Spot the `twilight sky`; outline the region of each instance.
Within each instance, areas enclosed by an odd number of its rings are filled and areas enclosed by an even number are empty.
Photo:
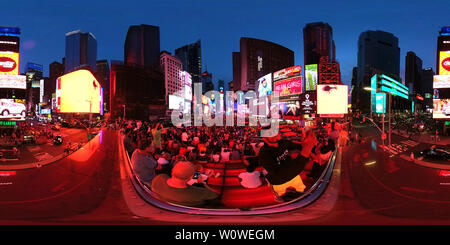
[[[48,75],[48,65],[54,61],[61,61],[65,54],[65,33],[79,29],[85,32],[92,32],[97,39],[98,47],[98,59],[123,60],[123,46],[129,25],[147,24],[160,26],[161,49],[173,53],[176,48],[202,39],[202,62],[204,71],[206,65],[214,80],[222,79],[228,82],[232,80],[232,51],[239,51],[239,37],[252,37],[277,43],[295,51],[295,65],[303,65],[303,35],[302,30],[306,23],[321,21],[331,24],[336,47],[336,56],[341,65],[342,78],[345,83],[350,84],[352,68],[357,65],[357,41],[360,33],[369,30],[382,30],[392,33],[399,38],[399,45],[401,49],[401,77],[404,77],[404,67],[406,52],[413,51],[423,60],[423,68],[432,67],[435,72],[436,45],[438,32],[442,26],[450,25],[450,2],[446,0],[382,0],[360,1],[331,0],[313,1],[291,0],[131,0],[79,0],[75,1],[61,0],[17,0],[2,2],[2,26],[16,26],[21,28],[21,38],[20,73],[24,72],[26,62],[44,64],[44,75]]]

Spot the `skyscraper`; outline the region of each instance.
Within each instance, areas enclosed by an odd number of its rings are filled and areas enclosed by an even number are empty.
[[[66,73],[74,71],[81,68],[86,68],[94,72],[96,71],[97,51],[97,42],[95,36],[91,33],[84,33],[80,30],[75,30],[77,31],[70,32],[66,34],[65,59],[65,71]]]
[[[173,56],[168,51],[162,51],[160,56],[161,70],[164,74],[165,88],[166,92],[165,94],[166,100],[166,104],[168,104],[168,95],[175,95],[184,98],[184,81],[181,75],[183,69],[183,65],[179,59]]]
[[[214,85],[212,80],[213,74],[208,72],[209,71],[206,71],[202,73],[201,81],[202,83],[202,93],[205,93],[209,91],[214,90]]]
[[[160,34],[159,27],[150,25],[142,24],[138,26],[130,26],[128,30],[125,42],[124,49],[124,62],[127,64],[133,64],[142,66],[146,68],[159,69],[160,57]]]
[[[166,109],[164,95],[164,79],[163,75],[159,70],[147,69],[141,66],[137,66],[117,61],[110,61],[111,64],[110,69],[110,112],[112,118],[124,117],[128,119],[149,120],[153,120],[164,115]]]
[[[398,45],[398,38],[392,34],[387,32],[376,30],[378,31],[367,31],[360,34],[358,42],[358,82],[361,83],[364,79],[364,75],[371,73],[371,70],[377,70],[385,73],[397,79],[399,78],[400,66],[400,49]]]
[[[175,52],[175,56],[182,62],[183,66],[183,70],[188,72],[192,76],[192,80],[195,84],[201,81],[201,72],[202,68],[201,53],[201,42],[199,39],[197,42],[190,44],[184,46],[176,49]]]
[[[103,93],[104,109],[106,112],[110,111],[109,107],[110,81],[110,71],[109,67],[108,60],[98,60],[97,63],[97,72],[95,73],[96,77],[103,89]]]
[[[421,84],[422,80],[422,60],[418,57],[417,57],[415,53],[411,51],[409,51],[406,56],[405,69],[405,80],[406,84],[405,85],[409,88],[413,95],[414,94],[419,94],[424,97]]]
[[[433,91],[433,78],[435,74],[435,73],[431,67],[422,70],[422,75],[420,85],[422,93],[424,93],[420,95],[424,98],[423,102],[425,106],[428,106],[428,108],[432,108],[433,106],[433,97],[432,99]],[[422,109],[426,109],[426,107],[425,107]]]
[[[304,64],[319,64],[320,58],[323,57],[328,56],[329,58],[328,62],[336,62],[335,51],[335,45],[333,39],[333,35],[332,28],[329,24],[321,22],[316,22],[307,24],[303,29],[303,36],[304,58]]]
[[[241,85],[241,59],[240,52],[233,52],[232,54],[232,58],[233,76],[233,89],[240,89]]]
[[[235,87],[236,90],[248,91],[249,90],[256,90],[256,80],[265,75],[294,65],[294,52],[291,50],[278,44],[263,40],[243,37],[240,40],[240,64],[241,68],[240,75],[241,76],[240,83],[240,87]]]
[[[41,89],[43,93],[44,86],[43,82],[41,85],[41,80],[43,80],[43,65],[38,64],[29,62],[26,65],[26,72],[25,72],[27,84],[27,100],[28,110],[34,110],[36,107],[41,101]]]
[[[370,112],[370,108],[371,104],[370,99],[370,93],[362,89],[365,87],[370,87],[370,79],[374,73],[383,73],[397,80],[400,80],[399,71],[400,73],[400,49],[398,46],[398,38],[392,34],[387,32],[376,30],[378,31],[367,31],[360,34],[358,41],[358,55],[357,59],[358,63],[357,90],[357,95],[359,100],[359,104],[355,106],[365,113]]]

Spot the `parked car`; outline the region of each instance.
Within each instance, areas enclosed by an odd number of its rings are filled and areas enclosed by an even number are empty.
[[[431,147],[431,148],[418,152],[414,154],[414,158],[420,160],[440,161],[443,161],[449,163],[450,161],[450,150],[442,148]]]
[[[35,142],[35,138],[34,135],[24,135],[23,138],[23,143],[26,144],[35,144],[36,140]]]

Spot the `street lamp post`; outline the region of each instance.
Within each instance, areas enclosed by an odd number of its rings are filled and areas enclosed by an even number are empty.
[[[123,120],[125,120],[125,109],[126,105],[125,104],[121,105],[123,106]]]
[[[383,95],[382,120],[382,127],[381,131],[382,135],[381,136],[383,148],[385,145],[385,136],[386,138],[385,129],[385,106],[386,108],[385,101],[384,97],[385,99],[386,94],[385,92],[381,92]],[[388,128],[389,132],[389,137],[388,141],[389,145],[391,144],[390,133],[391,128],[390,127],[390,110],[391,106],[389,106],[389,115],[388,113],[389,119],[388,118],[389,122]],[[368,87],[364,87],[364,90],[371,91],[376,91],[375,89]],[[391,96],[389,92],[389,104],[391,100]],[[378,127],[373,121],[371,122],[373,123]],[[372,99],[372,94],[371,97]]]

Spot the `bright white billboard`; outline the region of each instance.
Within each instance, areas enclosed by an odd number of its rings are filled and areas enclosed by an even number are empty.
[[[184,111],[184,105],[185,101],[184,98],[177,96],[173,95],[169,95],[169,109],[176,110],[180,110]]]
[[[261,97],[269,95],[272,93],[272,74],[270,73],[258,79],[258,83],[257,81],[258,87],[258,93],[259,97]]]
[[[346,114],[348,111],[348,85],[317,85],[317,114]]]
[[[26,89],[26,76],[22,75],[0,75],[0,88],[9,88],[22,89]]]
[[[447,120],[450,119],[450,75],[435,75],[433,85],[433,119],[443,119]]]

